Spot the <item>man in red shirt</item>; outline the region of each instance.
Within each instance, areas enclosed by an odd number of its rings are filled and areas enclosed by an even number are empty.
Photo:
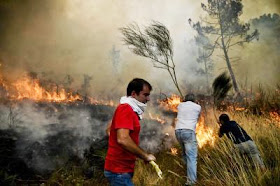
[[[143,79],[135,78],[128,84],[127,91],[127,96],[121,97],[120,104],[117,108],[114,114],[110,128],[108,149],[107,154],[105,161],[104,173],[109,182],[111,186],[118,186],[122,185],[127,186],[133,186],[132,180],[136,158],[137,156],[147,162],[156,160],[153,154],[149,154],[139,147],[139,140],[140,124],[139,120],[142,120],[142,115],[146,107],[146,103],[150,100],[150,91],[152,90],[152,86],[148,82]]]

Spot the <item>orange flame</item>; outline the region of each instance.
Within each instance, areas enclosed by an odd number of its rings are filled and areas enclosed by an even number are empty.
[[[82,96],[78,94],[74,94],[71,92],[67,92],[64,88],[60,88],[56,85],[52,84],[48,85],[48,89],[50,90],[47,90],[40,85],[40,80],[36,78],[32,78],[27,75],[19,79],[18,79],[14,82],[8,84],[5,80],[0,73],[0,87],[5,89],[5,96],[9,99],[14,100],[18,100],[27,99],[32,100],[38,102],[66,102],[85,101],[88,103],[98,105],[116,106],[117,104],[115,103],[111,100],[96,99],[91,97],[88,97],[84,100]]]
[[[237,106],[228,105],[227,108],[228,111],[245,111],[246,109],[246,108],[238,106],[236,107]]]
[[[167,99],[163,101],[159,101],[161,107],[165,108],[163,109],[174,111],[172,112],[177,112],[177,107],[181,101],[181,100],[180,96],[173,94],[172,94],[170,98],[167,98]]]
[[[198,144],[199,148],[202,148],[205,144],[214,145],[216,138],[216,137],[214,134],[214,130],[211,128],[205,125],[204,117],[201,115],[200,121],[198,123],[196,130]],[[176,95],[172,95],[171,97],[163,101],[160,101],[160,106],[161,106],[166,109],[175,112],[177,112],[177,107],[181,101],[180,96]]]
[[[271,112],[269,112],[271,119],[277,122],[279,125],[280,127],[280,114],[276,113],[278,112],[273,111]]]
[[[57,87],[51,87],[53,91],[48,91],[42,87],[40,86],[39,79],[32,79],[26,76],[21,79],[18,79],[16,82],[12,83],[13,88],[17,91],[9,91],[9,97],[12,99],[17,100],[21,100],[25,98],[30,99],[35,101],[39,101],[60,102],[73,102],[78,100],[82,100],[81,96],[79,95],[74,95],[71,93],[67,93],[64,88],[58,91],[55,91],[55,88],[57,89]],[[10,93],[13,92],[15,93]]]
[[[243,107],[242,107],[236,107],[235,110],[238,111],[243,111],[247,109]]]
[[[89,103],[91,104],[98,105],[102,105],[113,106],[111,107],[116,106],[118,105],[111,100],[107,101],[107,100],[100,99],[96,99],[91,97],[87,98],[89,99]]]
[[[176,156],[178,153],[178,149],[174,147],[170,149],[172,155]]]
[[[215,134],[213,129],[208,127],[205,125],[204,116],[201,115],[200,121],[198,123],[196,130],[197,139],[199,148],[201,148],[205,145],[208,144],[212,146],[215,144],[216,138]]]
[[[162,120],[159,116],[153,116],[150,112],[149,115],[150,119],[154,120],[162,124],[164,124],[166,122],[163,118]]]

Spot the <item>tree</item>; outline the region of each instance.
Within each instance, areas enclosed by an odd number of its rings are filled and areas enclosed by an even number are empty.
[[[262,15],[258,18],[251,19],[250,21],[252,28],[256,28],[257,29],[262,33],[260,37],[260,40],[265,41],[268,43],[271,48],[275,48],[279,50],[280,46],[280,15],[273,13],[275,14],[266,14]]]
[[[128,26],[120,29],[123,35],[123,40],[125,44],[129,46],[130,50],[137,55],[149,58],[151,59],[154,67],[167,70],[169,74],[181,97],[184,97],[181,91],[177,80],[175,68],[175,64],[173,60],[173,49],[172,40],[170,36],[169,30],[162,24],[154,21],[149,27],[145,27],[144,31],[141,31],[138,25],[135,23]]]
[[[245,43],[248,43],[255,39],[258,39],[259,34],[257,29],[249,35],[248,31],[250,30],[250,24],[246,23],[240,23],[239,17],[242,13],[243,6],[240,0],[208,0],[208,4],[206,5],[202,3],[201,5],[204,11],[206,11],[210,19],[206,19],[196,23],[192,23],[191,19],[189,19],[189,22],[194,29],[200,34],[204,34],[212,38],[212,45],[210,54],[212,55],[216,49],[221,49],[223,53],[223,57],[226,62],[227,67],[230,74],[235,92],[240,96],[240,92],[238,86],[232,67],[231,63],[233,58],[230,58],[229,49],[237,45],[241,46]]]
[[[211,72],[213,69],[213,62],[210,57],[212,52],[211,48],[213,47],[208,37],[203,34],[204,33],[200,33],[196,36],[195,37],[195,41],[198,46],[198,55],[197,62],[203,64],[203,68],[201,68],[197,71],[198,73],[199,74],[205,76],[206,80],[206,87],[208,93],[209,91],[209,76],[211,76]]]
[[[227,94],[231,88],[232,86],[230,76],[229,78],[226,72],[223,72],[223,73],[216,77],[213,82],[212,85],[214,101],[214,105],[219,105],[222,100],[227,96]]]

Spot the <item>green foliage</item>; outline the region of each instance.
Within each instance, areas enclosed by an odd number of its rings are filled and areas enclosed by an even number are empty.
[[[161,68],[168,69],[170,65],[169,63],[173,57],[173,50],[172,41],[170,36],[169,31],[164,25],[158,22],[153,22],[151,25],[145,28],[144,32],[142,32],[137,24],[132,24],[126,27],[120,29],[124,37],[123,39],[126,45],[131,46],[131,50],[137,55],[150,58],[156,62],[157,62],[159,66],[155,66]]]
[[[241,0],[209,0],[207,5],[206,5],[202,3],[201,5],[204,11],[208,13],[210,17],[217,20],[217,25],[213,24],[210,24],[206,26],[201,26],[199,22],[197,24],[199,25],[194,25],[194,28],[199,29],[200,32],[203,32],[207,34],[223,34],[226,36],[240,36],[245,38],[245,41],[249,42],[250,41],[258,36],[258,34],[257,30],[252,34],[247,34],[247,33],[250,29],[250,24],[246,23],[242,24],[239,20],[239,16],[242,14],[242,10],[243,6],[241,2]]]
[[[123,40],[125,44],[129,46],[130,50],[137,55],[149,58],[151,59],[155,68],[159,68],[167,70],[169,74],[181,97],[183,97],[183,95],[178,84],[176,74],[175,68],[175,64],[173,60],[173,49],[172,40],[169,31],[162,23],[154,21],[151,25],[147,27],[142,32],[137,24],[130,24],[129,26],[121,28],[120,30],[123,35]]]
[[[240,0],[208,0],[208,4],[206,5],[202,3],[201,5],[203,10],[208,13],[208,19],[205,19],[196,23],[192,23],[192,21],[190,18],[189,21],[190,25],[196,30],[199,36],[203,36],[211,39],[211,44],[207,44],[208,48],[207,50],[209,51],[207,57],[210,57],[217,48],[221,50],[228,69],[233,82],[233,87],[237,94],[240,94],[236,79],[232,67],[231,62],[231,58],[229,55],[229,49],[234,46],[239,45],[243,46],[243,44],[259,38],[259,34],[258,30],[255,30],[251,33],[249,33],[250,27],[250,23],[242,23],[239,21],[239,17],[242,13],[243,6]]]
[[[232,85],[230,81],[231,81],[229,76],[224,72],[217,77],[215,79],[212,85],[213,90],[213,94],[215,101],[215,102],[223,100],[226,96],[229,90],[231,89]]]
[[[0,170],[0,185],[15,185],[15,183],[16,175],[12,175],[8,174],[5,170]]]
[[[280,46],[280,41],[279,43],[280,37],[280,15],[276,14],[264,14],[258,18],[250,19],[251,27],[261,31],[261,35],[260,36],[260,40],[265,41],[272,49],[276,48],[277,52],[279,50]]]

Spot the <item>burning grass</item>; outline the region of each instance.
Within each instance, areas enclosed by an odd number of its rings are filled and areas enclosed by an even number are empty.
[[[231,112],[230,114],[233,119],[239,122],[252,137],[256,143],[264,160],[267,169],[264,173],[260,169],[255,169],[252,163],[247,157],[243,157],[235,151],[232,143],[227,138],[217,139],[213,145],[205,145],[203,148],[199,148],[198,167],[198,185],[276,185],[280,182],[280,177],[279,173],[280,169],[280,138],[279,140],[280,131],[278,127],[276,126],[277,122],[276,120],[270,121],[264,116],[260,117],[258,116],[242,114],[242,113]],[[162,152],[157,155],[157,162],[163,172],[163,180],[158,179],[155,172],[148,166],[141,161],[137,163],[134,181],[136,185],[183,185],[186,180],[184,163],[181,157],[181,150],[178,145],[172,148],[178,149],[178,155],[171,154],[170,152]]]
[[[279,91],[270,101],[266,95],[262,93],[262,99],[248,100],[246,98],[247,104],[236,105],[228,103],[224,105],[232,118],[242,125],[242,126],[254,140],[258,146],[267,168],[266,172],[255,169],[248,159],[239,155],[234,149],[233,145],[226,138],[218,139],[217,134],[217,126],[209,105],[203,105],[203,114],[197,126],[197,136],[199,148],[198,165],[198,185],[277,185],[280,181],[280,138],[279,140],[280,132],[279,96]],[[3,79],[0,79],[0,86],[3,87],[2,95],[8,99],[15,101],[20,101],[23,99],[28,99],[35,102],[56,102],[42,110],[46,110],[55,116],[60,114],[60,119],[65,120],[67,113],[61,115],[61,111],[70,103],[74,103],[78,101],[85,101],[81,96],[73,94],[57,87],[43,88],[37,79],[23,78],[8,86]],[[186,180],[185,173],[185,166],[181,154],[181,148],[176,144],[164,151],[161,146],[156,150],[157,163],[163,172],[163,180],[159,179],[152,166],[141,161],[137,161],[134,179],[135,185],[176,185],[183,185]],[[103,175],[102,169],[94,167],[92,172],[85,173],[85,162],[76,162],[69,159],[66,165],[58,168],[52,172],[46,183],[50,185],[106,185],[108,184]],[[163,118],[157,111],[157,114],[147,113],[144,121],[144,125],[154,123],[153,127],[148,130],[143,127],[146,140],[141,140],[148,144],[152,139],[156,141],[156,145],[160,144],[162,139],[166,137],[168,139],[173,136],[173,128],[165,137],[162,130],[166,125],[170,125],[171,120],[170,115]],[[87,103],[91,108],[96,117],[102,120],[108,120],[108,115],[103,110],[99,111],[94,105],[100,105],[100,107],[107,105],[113,112],[111,107],[117,105],[113,102],[99,99],[87,98]],[[180,103],[180,96],[172,95],[171,97],[159,102],[160,108],[170,112],[176,112],[177,105]],[[9,110],[9,127],[15,127],[19,119],[15,111],[12,107]],[[7,181],[2,183],[15,183],[16,175],[7,175],[5,171],[0,172],[0,180]],[[99,149],[98,153],[89,151],[92,157],[97,157],[101,160],[100,162],[104,161],[106,149]],[[61,109],[60,102],[69,103]],[[161,133],[156,140],[155,133],[157,132]],[[150,149],[158,148],[153,144]],[[57,139],[59,143],[61,135],[59,134]]]
[[[280,169],[280,138],[279,140],[280,131],[277,119],[267,119],[272,117],[269,115],[258,116],[234,111],[236,112],[229,112],[232,119],[238,121],[242,126],[255,141],[260,151],[262,157],[267,168],[265,172],[255,168],[254,166],[248,158],[240,155],[234,148],[233,144],[226,137],[220,138],[222,139],[215,138],[215,141],[206,144],[199,148],[198,163],[198,181],[197,185],[209,185],[222,186],[227,185],[231,186],[236,185],[278,185],[280,181],[280,177],[279,173]],[[140,160],[136,162],[135,174],[133,180],[136,186],[149,185],[155,185],[168,186],[173,185],[177,186],[184,185],[186,180],[185,173],[185,167],[184,162],[181,156],[181,149],[177,143],[172,148],[165,151],[162,151],[156,154],[157,161],[156,161],[163,173],[163,179],[159,179],[155,171],[151,165],[147,164]],[[83,185],[108,185],[108,184],[101,171],[92,178],[83,180]],[[82,173],[71,179],[71,184],[79,184]],[[51,177],[57,182],[62,183],[66,183],[65,180],[59,181],[55,177],[59,175],[61,180],[61,172],[56,172],[54,177]],[[213,125],[213,135],[215,135],[217,131],[217,125]],[[207,119],[214,121],[214,118],[212,118],[208,115]],[[67,174],[71,174],[73,170],[69,169]]]
[[[7,94],[6,96],[13,100],[17,100],[28,99],[36,101],[40,101],[59,102],[73,102],[78,100],[82,100],[81,96],[77,94],[73,94],[72,92],[68,92],[63,88],[59,88],[58,85],[52,84],[50,84],[49,91],[40,84],[40,80],[37,78],[31,78],[30,76],[26,75],[7,85],[2,79],[2,87],[5,87]]]

